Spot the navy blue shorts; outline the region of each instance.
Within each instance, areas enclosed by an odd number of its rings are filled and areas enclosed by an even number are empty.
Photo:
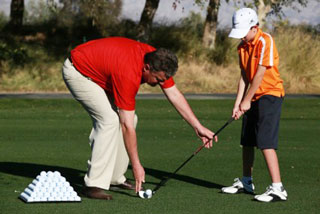
[[[278,137],[280,117],[281,113],[281,109],[283,98],[278,97],[270,95],[264,95],[256,101],[251,103],[251,107],[243,116],[242,124],[241,141],[241,145],[254,147],[255,146],[260,149],[277,149],[278,145]]]

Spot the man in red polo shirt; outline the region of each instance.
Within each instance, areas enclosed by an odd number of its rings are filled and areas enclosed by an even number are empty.
[[[172,76],[176,73],[178,66],[178,61],[176,56],[168,50],[161,48],[157,50],[151,46],[130,39],[118,37],[113,37],[90,41],[78,46],[71,51],[71,55],[65,62],[63,66],[63,78],[68,88],[76,100],[80,102],[89,114],[93,122],[93,127],[90,135],[91,157],[88,161],[88,170],[84,178],[85,184],[83,192],[87,197],[92,198],[109,200],[113,197],[104,191],[114,187],[129,189],[134,189],[137,193],[145,180],[145,173],[138,156],[136,131],[137,117],[135,113],[135,97],[141,84],[146,83],[152,86],[159,85],[169,100],[181,115],[192,127],[200,139],[205,143],[209,142],[207,148],[211,147],[214,133],[203,126],[196,117],[182,94],[176,87]],[[135,182],[135,186],[128,182],[124,176],[130,160],[131,161]]]

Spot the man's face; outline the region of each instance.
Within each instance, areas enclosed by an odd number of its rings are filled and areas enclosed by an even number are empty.
[[[150,70],[148,66],[145,66],[144,70],[143,71],[143,78],[146,83],[153,87],[157,85],[158,84],[162,85],[164,81],[168,79],[166,76],[164,71],[152,72]]]

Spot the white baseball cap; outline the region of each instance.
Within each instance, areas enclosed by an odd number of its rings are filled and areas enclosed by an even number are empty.
[[[233,14],[232,21],[233,26],[231,31],[229,35],[229,37],[240,39],[246,36],[252,26],[254,26],[258,24],[258,18],[256,13],[253,9],[249,8],[242,8],[238,10]]]

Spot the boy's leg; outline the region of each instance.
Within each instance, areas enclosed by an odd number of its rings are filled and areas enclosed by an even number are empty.
[[[281,183],[281,179],[279,165],[277,155],[275,149],[263,149],[262,152],[264,156],[269,172],[272,182],[273,183]]]
[[[266,202],[277,201],[281,200],[283,201],[287,200],[287,193],[282,185],[281,180],[278,160],[276,152],[278,145],[278,135],[280,116],[281,112],[282,98],[277,97],[269,95],[264,95],[259,100],[259,120],[257,124],[257,146],[262,152],[264,156],[269,172],[273,184],[268,187],[266,192],[260,195],[256,195],[255,199],[259,201]]]
[[[242,151],[243,170],[243,176],[246,177],[252,177],[253,166],[254,160],[254,147],[248,146],[243,146]]]
[[[273,183],[280,183],[281,181],[279,166],[276,150],[278,146],[278,139],[279,125],[281,112],[282,98],[277,97],[269,95],[265,95],[260,98],[258,102],[258,113],[259,117],[257,125],[258,125],[256,130],[257,134],[257,146],[262,152],[264,156],[269,172],[271,179]]]
[[[242,159],[243,171],[243,175],[242,179],[236,178],[232,186],[222,188],[221,191],[224,193],[233,194],[247,192],[245,193],[253,194],[254,188],[254,186],[252,180],[252,175],[254,159],[254,147],[252,146],[243,146],[242,149]]]
[[[221,191],[224,193],[234,194],[244,192],[252,194],[254,190],[254,186],[252,180],[252,174],[254,159],[254,146],[256,145],[255,140],[254,124],[255,118],[255,112],[256,108],[252,107],[243,117],[242,124],[242,132],[241,136],[242,154],[243,175],[242,179],[236,178],[232,186],[222,188]]]

